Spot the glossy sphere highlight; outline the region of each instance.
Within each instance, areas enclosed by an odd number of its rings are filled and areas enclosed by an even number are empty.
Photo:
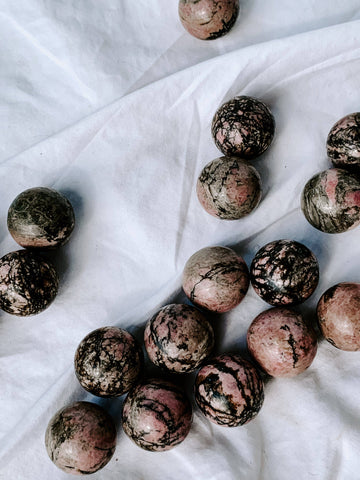
[[[262,368],[270,375],[276,377],[291,377],[299,374],[306,370],[311,364],[317,352],[317,339],[315,331],[304,322],[301,315],[285,307],[275,307],[261,313],[254,319],[247,332],[247,342],[250,353]]]
[[[56,466],[67,473],[78,475],[94,473],[104,467],[110,460],[115,450],[116,444],[116,431],[114,423],[112,419],[103,408],[95,404],[87,402],[77,402],[58,411],[50,421],[47,428],[45,436],[45,443],[48,454],[50,458]]]
[[[54,190],[43,187],[37,187],[26,190],[17,196],[9,207],[7,221],[9,232],[17,243],[23,247],[28,248],[55,248],[64,245],[68,240],[74,228],[75,222],[74,212],[71,204],[65,196]]]
[[[183,289],[188,298],[196,305],[210,311],[219,312],[225,312],[230,310],[239,304],[244,297],[248,289],[249,283],[249,278],[248,269],[244,260],[229,248],[217,246],[203,248],[190,257],[186,263],[183,274]]]
[[[223,154],[227,156],[237,156],[247,160],[255,158],[265,152],[270,145],[273,139],[275,131],[275,121],[268,107],[262,102],[255,98],[247,96],[238,96],[223,104],[217,111],[212,122],[212,135],[216,145]]]
[[[239,0],[179,0],[179,16],[182,24],[189,33],[195,37],[204,40],[208,40],[215,39],[224,35],[233,27],[237,18],[239,11]]]
[[[200,409],[209,420],[219,425],[230,427],[242,425],[248,422],[257,415],[263,403],[264,398],[263,385],[260,375],[256,368],[239,355],[230,355],[224,354],[216,357],[200,369],[196,378],[195,385],[195,399]]]
[[[247,163],[235,157],[220,157],[207,164],[202,171],[197,182],[197,195],[200,202],[204,209],[210,214],[221,219],[230,220],[234,220],[239,219],[247,215],[257,207],[260,201],[262,192],[260,176],[255,168]]]
[[[251,283],[255,291],[263,300],[272,305],[276,306],[298,304],[304,302],[314,291],[318,283],[319,277],[319,271],[317,259],[313,253],[304,245],[298,242],[290,240],[277,240],[267,244],[258,251],[253,260],[251,265],[250,272]]]
[[[144,339],[146,350],[151,361],[158,366],[163,367],[171,371],[179,373],[190,372],[195,370],[211,352],[214,345],[214,334],[211,325],[202,313],[195,308],[191,306],[183,304],[170,304],[161,309],[147,322],[144,334]]]
[[[360,112],[356,112],[348,115],[339,120],[331,129],[327,138],[327,153],[331,160],[334,166],[342,168],[360,166]]]
[[[335,285],[328,289],[321,297],[317,306],[317,317],[320,328],[326,340],[339,349],[347,351],[356,351],[360,350],[360,283],[343,282]]]
[[[75,355],[75,372],[78,379],[83,388],[95,395],[103,397],[114,397],[119,396],[127,392],[139,379],[142,373],[143,359],[142,351],[140,346],[133,336],[128,332],[122,329],[115,327],[102,327],[91,332],[80,342]]]
[[[187,435],[190,429],[192,421],[192,410],[191,405],[184,393],[177,385],[163,380],[153,379],[146,383],[141,384],[134,388],[128,395],[124,403],[123,410],[123,428],[125,433],[140,447],[146,450],[155,451],[165,451],[170,449],[182,442]]]
[[[301,203],[301,207],[306,218],[311,225],[320,230],[326,233],[339,233],[347,231],[356,226],[360,223],[360,181],[356,176],[342,169],[335,168],[326,170],[312,177],[306,184],[302,193]]]
[[[39,313],[48,307],[54,299],[57,293],[59,282],[56,270],[49,262],[44,260],[39,256],[29,251],[23,250],[19,250],[4,255],[0,260],[0,308],[8,313],[20,316],[26,316]]]

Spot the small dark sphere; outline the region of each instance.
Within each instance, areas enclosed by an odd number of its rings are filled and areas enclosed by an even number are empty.
[[[269,108],[261,101],[255,98],[247,96],[237,96],[222,105],[216,112],[212,122],[212,135],[218,149],[226,156],[236,156],[250,160],[259,156],[267,150],[273,139],[275,132],[275,120]]]
[[[4,255],[0,260],[0,308],[8,313],[20,316],[26,316],[36,314],[47,308],[54,299],[58,291],[59,280],[55,267],[35,253],[25,250],[19,250]]]
[[[246,424],[256,416],[260,410],[262,406],[264,398],[264,391],[263,382],[257,369],[249,362],[237,354],[222,354],[208,361],[199,371],[196,377],[194,389],[196,403],[204,415],[212,422],[219,425],[227,427],[234,427]]]
[[[24,191],[17,196],[11,204],[8,211],[7,222],[8,228],[10,233],[16,242],[24,248],[35,248],[48,249],[60,247],[67,242],[74,228],[75,222],[75,217],[73,207],[67,198],[63,195],[55,190],[44,187],[36,187]]]
[[[115,327],[102,327],[91,332],[81,341],[76,351],[74,360],[75,372],[78,379],[83,388],[94,395],[102,397],[115,397],[120,396],[129,391],[138,381],[142,375],[143,363],[143,355],[142,350],[136,339],[128,331]]]
[[[360,112],[355,112],[342,118],[334,124],[329,133],[327,139],[327,153],[331,161],[335,167],[346,168],[356,167],[360,169]]]
[[[304,245],[298,242],[290,240],[277,240],[267,244],[257,252],[252,262],[250,270],[250,279],[255,292],[265,301],[271,305],[275,306],[300,304],[310,297],[316,288],[319,280],[319,269],[317,260],[314,254]]]
[[[336,168],[332,168],[314,175],[306,184],[303,190],[301,198],[301,207],[305,217],[312,226],[323,232],[332,234],[345,232],[357,226],[360,222],[360,181],[358,176],[343,169]]]
[[[60,469],[67,473],[75,475],[91,474],[103,468],[110,460],[115,452],[117,431],[113,419],[103,408],[96,404],[88,402],[77,402],[59,410],[50,420],[45,433],[45,446],[50,459]]]

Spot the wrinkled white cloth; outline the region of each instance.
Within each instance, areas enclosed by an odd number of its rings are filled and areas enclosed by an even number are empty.
[[[72,358],[84,335],[101,326],[114,325],[125,328],[140,338],[146,321],[159,307],[174,301],[185,301],[181,289],[181,273],[187,259],[200,248],[213,245],[231,245],[249,264],[259,248],[272,240],[287,238],[302,242],[316,254],[320,267],[320,281],[314,295],[298,309],[312,320],[318,299],[327,288],[341,281],[360,281],[360,253],[359,228],[335,236],[319,232],[308,224],[299,208],[302,188],[312,175],[331,166],[326,154],[326,137],[333,124],[344,115],[360,110],[360,9],[359,0],[305,0],[296,3],[285,0],[241,0],[241,13],[231,33],[209,43],[191,37],[179,23],[176,0],[59,0],[0,0],[0,173],[1,177],[0,232],[1,256],[19,248],[6,229],[7,208],[18,193],[33,186],[49,186],[66,194],[76,210],[76,228],[69,243],[53,256],[60,273],[60,292],[51,306],[41,314],[26,318],[0,313],[0,478],[16,480],[62,479],[71,478],[51,464],[44,446],[44,434],[49,419],[60,408],[76,400],[94,401],[107,408],[118,424],[117,450],[109,464],[91,478],[107,480],[181,480],[192,477],[201,480],[310,480],[356,480],[360,474],[360,353],[341,352],[322,340],[311,368],[293,379],[271,379],[265,386],[265,402],[258,416],[244,427],[228,428],[212,425],[195,406],[192,430],[184,442],[169,452],[152,453],[141,450],[126,437],[120,425],[122,399],[102,400],[83,391],[75,377]],[[276,121],[276,138],[267,152],[253,163],[261,174],[264,190],[262,202],[252,214],[240,221],[226,222],[211,217],[201,208],[195,193],[196,179],[204,165],[220,155],[211,137],[210,122],[220,104],[238,94],[256,96],[270,106]],[[269,307],[250,289],[243,302],[235,309],[216,318],[217,351],[244,351],[246,330],[255,316]],[[179,379],[191,397],[193,374]]]

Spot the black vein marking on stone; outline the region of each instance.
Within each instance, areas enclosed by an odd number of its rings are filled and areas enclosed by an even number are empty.
[[[117,329],[113,335],[105,337],[113,327],[103,327],[92,332],[84,338],[78,347],[75,356],[75,372],[78,379],[83,388],[95,395],[103,397],[108,397],[119,396],[128,391],[133,384],[139,379],[142,373],[143,365],[143,355],[142,350],[135,338],[130,333]],[[116,359],[111,350],[119,343],[123,343],[127,346],[121,359]]]
[[[222,105],[215,114],[212,123],[212,134],[216,145],[223,154],[227,156],[237,156],[248,159],[252,159],[262,154],[270,145],[273,139],[275,131],[275,123],[274,118],[266,105],[262,102],[254,98],[245,96],[239,96]],[[242,140],[240,144],[235,144],[233,140],[234,132],[239,132]],[[220,129],[225,139],[221,144],[216,136]]]
[[[27,250],[19,250],[21,251],[10,252],[1,258],[0,263],[0,267],[8,267],[8,273],[0,278],[0,281],[3,287],[0,293],[0,307],[8,313],[23,316],[31,315],[37,313],[47,308],[54,299],[58,290],[59,280],[55,268],[48,262],[46,262],[40,257]],[[18,296],[22,297],[23,301],[21,305],[16,305],[16,297],[14,300],[14,293]]]
[[[207,40],[213,40],[220,37],[224,35],[230,31],[234,25],[238,16],[239,11],[239,7],[238,4],[234,4],[233,12],[229,20],[222,19],[222,28],[219,30],[215,32],[211,32]],[[219,2],[213,2],[216,3],[219,7],[220,10],[221,8],[221,3],[219,6]]]
[[[281,240],[269,243],[258,251],[253,260],[250,269],[250,280],[256,292],[267,302],[272,305],[293,304],[301,303],[312,294],[318,284],[319,274],[319,269],[317,261],[315,257],[307,247],[295,241]],[[276,276],[280,274],[280,283]]]
[[[292,350],[293,364],[293,368],[295,368],[299,358],[299,356],[296,351],[296,342],[291,332],[291,331],[290,327],[286,324],[282,326],[279,328],[288,332],[289,332],[288,342]]]
[[[245,382],[241,382],[238,377],[238,372],[232,368],[227,366],[225,362],[220,359],[211,365],[219,372],[227,374],[233,377],[240,392],[245,401],[245,405],[239,413],[237,405],[233,403],[232,396],[224,394],[221,382],[217,373],[213,373],[202,378],[200,370],[196,380],[195,398],[198,405],[205,415],[210,415],[219,424],[231,426],[243,425],[255,416],[259,411],[263,403],[264,395],[260,377],[255,368],[245,362],[241,362],[246,378]],[[217,398],[222,400],[223,409],[215,408],[212,404],[212,398]],[[199,392],[201,384],[206,392],[206,397]],[[250,392],[250,396],[246,392],[247,388]]]

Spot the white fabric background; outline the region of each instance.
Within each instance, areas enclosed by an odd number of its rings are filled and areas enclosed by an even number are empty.
[[[320,294],[338,281],[360,281],[359,263],[360,253],[359,229],[333,236],[318,232],[305,221],[299,206],[301,189],[313,174],[329,167],[325,145],[328,130],[345,114],[360,110],[360,9],[359,0],[305,0],[293,3],[287,0],[241,0],[241,13],[232,31],[223,38],[205,43],[185,33],[178,19],[177,0],[19,0],[11,2],[0,0],[0,161],[1,191],[0,214],[0,254],[19,249],[6,229],[7,208],[18,193],[33,186],[48,186],[64,192],[75,206],[77,225],[69,244],[54,256],[61,276],[61,289],[53,304],[41,314],[26,319],[0,313],[0,478],[20,480],[70,479],[49,461],[44,446],[44,433],[49,419],[58,409],[75,400],[89,400],[103,405],[119,423],[122,399],[104,401],[83,392],[73,373],[73,355],[80,340],[93,329],[112,324],[129,330],[140,339],[145,322],[155,310],[172,301],[182,301],[181,274],[185,262],[197,249],[215,244],[233,246],[249,264],[257,250],[267,242],[281,238],[295,239],[307,245],[319,258],[321,281],[313,296],[298,309],[311,319]],[[193,427],[185,442],[167,453],[152,453],[141,450],[126,437],[119,426],[117,451],[109,464],[91,478],[110,480],[180,480],[191,478],[202,480],[309,480],[356,480],[360,474],[360,354],[341,352],[322,340],[313,365],[298,378],[270,380],[266,385],[264,406],[257,417],[246,426],[229,429],[210,424],[195,407]],[[194,187],[203,165],[220,155],[209,133],[212,117],[220,104],[238,94],[257,96],[271,106],[277,125],[275,141],[267,152],[254,163],[263,178],[264,196],[257,210],[241,221],[225,222],[208,216],[198,204]],[[235,310],[216,318],[217,352],[243,350],[246,329],[256,315],[269,307],[250,289],[245,299]],[[191,395],[193,375],[179,379]]]

